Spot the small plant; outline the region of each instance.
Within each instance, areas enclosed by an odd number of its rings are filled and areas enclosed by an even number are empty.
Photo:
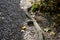
[[[44,0],[44,1],[41,0],[41,1],[36,0],[34,3],[32,3],[32,5],[30,9],[31,12],[35,12],[38,11],[42,13],[47,17],[48,20],[50,25],[51,24],[51,21],[53,23],[54,20],[57,23],[56,20],[55,20],[56,18],[54,17],[53,16],[55,15],[56,17],[59,16],[60,13],[59,9],[60,10],[60,7],[59,4],[60,4],[60,2],[56,0]],[[49,19],[50,18],[50,19]],[[53,19],[52,18],[53,18]],[[54,18],[55,18],[55,19]],[[57,19],[58,20],[58,19]]]
[[[36,3],[32,3],[31,10],[30,11],[34,12],[39,10],[40,4],[40,2],[34,2]]]

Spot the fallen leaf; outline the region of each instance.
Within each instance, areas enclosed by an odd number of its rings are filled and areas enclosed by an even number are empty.
[[[44,28],[44,31],[48,32],[50,29],[51,28]]]
[[[55,33],[56,32],[52,31],[51,30],[50,35],[55,35]]]
[[[57,16],[60,16],[60,14],[57,14]]]
[[[26,28],[26,26],[24,26],[23,25],[22,30],[25,30]]]

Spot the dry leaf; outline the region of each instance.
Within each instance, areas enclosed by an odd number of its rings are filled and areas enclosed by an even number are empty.
[[[51,28],[44,28],[44,31],[48,32],[50,29]]]
[[[55,33],[56,32],[52,31],[51,30],[50,35],[55,35]]]
[[[57,14],[57,16],[60,16],[60,14]]]
[[[60,35],[57,37],[60,38]]]
[[[24,26],[23,25],[22,30],[25,30],[26,28],[26,26]]]

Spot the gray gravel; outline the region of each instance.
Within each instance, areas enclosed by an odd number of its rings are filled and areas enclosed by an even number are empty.
[[[25,17],[25,12],[21,9],[19,4],[20,2],[20,0],[0,0],[0,40],[22,40],[22,36],[21,38],[22,35],[20,30],[21,24],[25,21],[26,15]]]

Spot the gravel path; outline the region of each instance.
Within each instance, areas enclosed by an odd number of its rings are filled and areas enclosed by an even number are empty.
[[[21,35],[22,37],[20,29],[21,25],[25,20],[26,16],[25,17],[25,12],[21,9],[19,4],[20,2],[20,0],[0,0],[0,40],[22,40]]]

